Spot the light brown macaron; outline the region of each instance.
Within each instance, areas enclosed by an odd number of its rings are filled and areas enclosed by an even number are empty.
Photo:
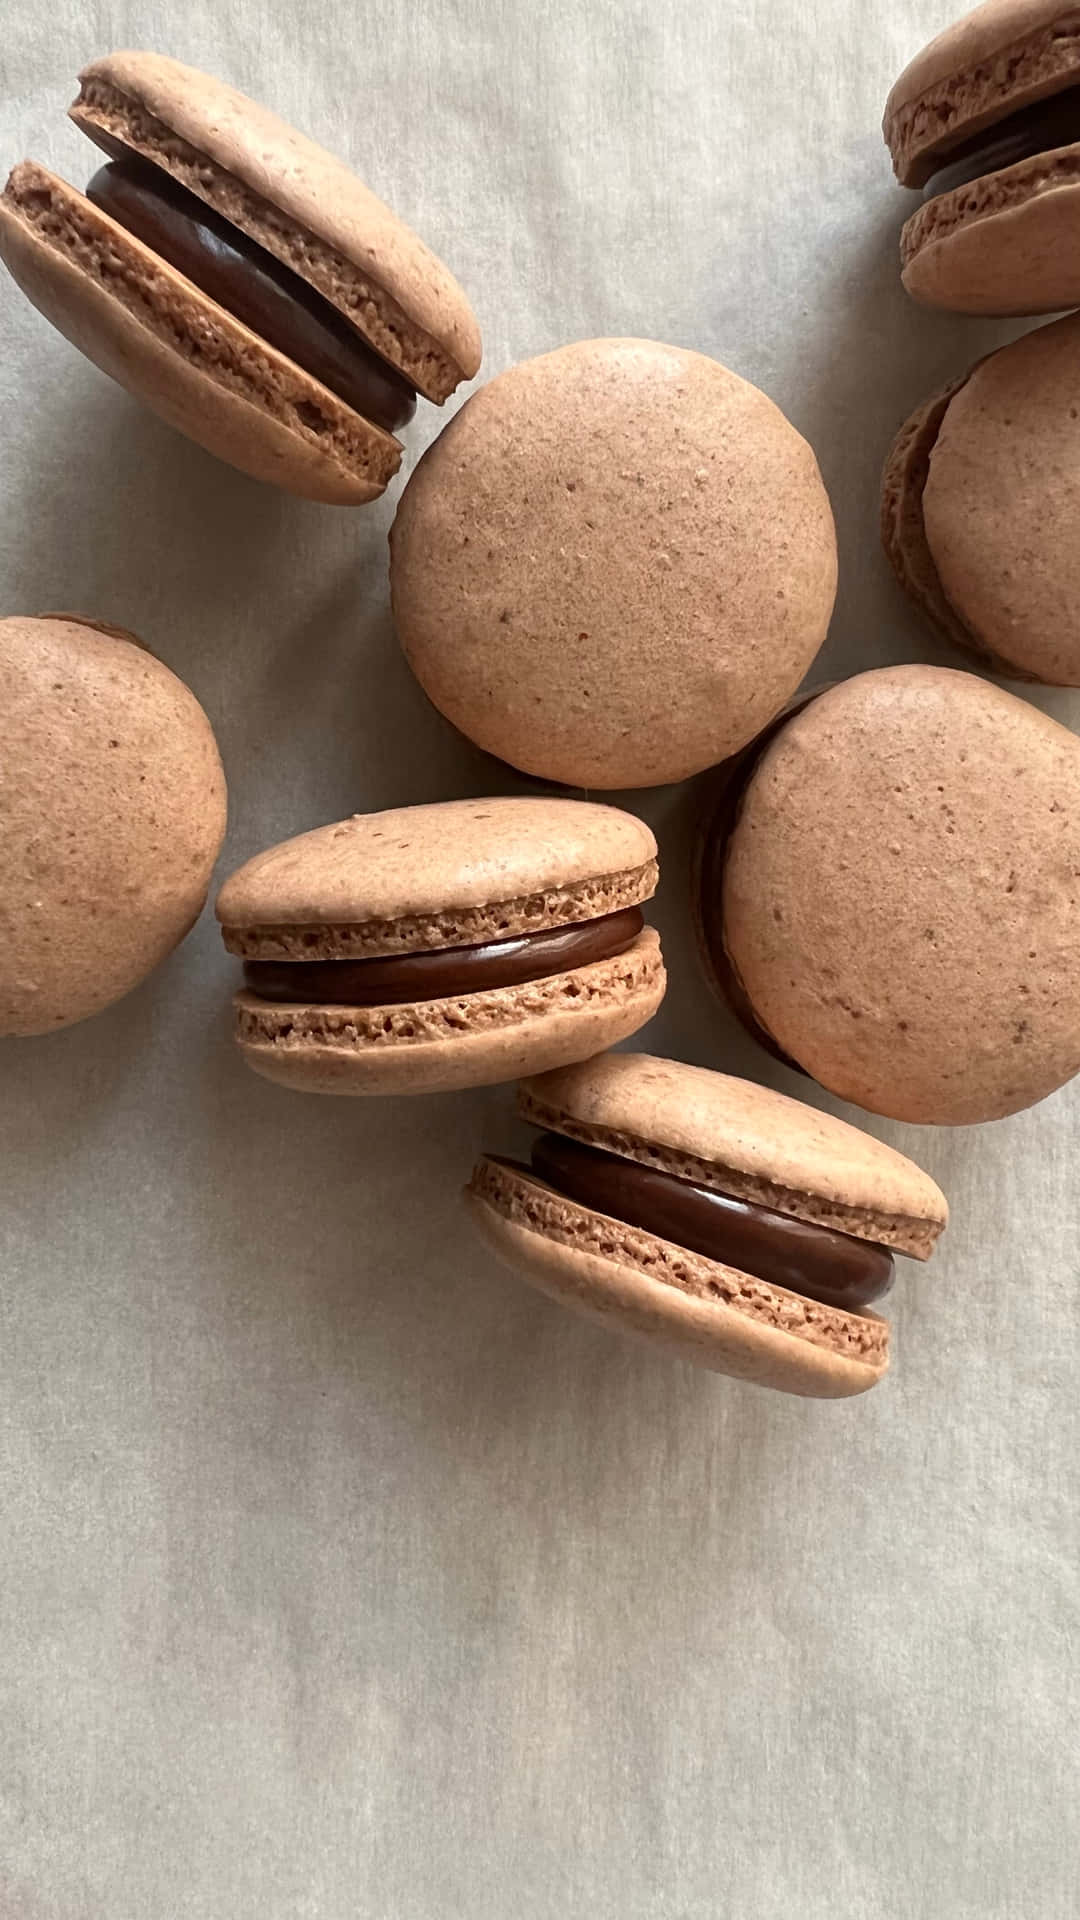
[[[906,68],[889,95],[882,126],[898,179],[906,186],[925,188],[924,203],[905,224],[901,244],[903,279],[908,291],[922,303],[968,313],[1009,315],[1056,311],[1080,302],[1080,12],[1067,0],[989,0],[935,38]]]
[[[85,69],[71,117],[111,158],[84,195],[32,161],[15,166],[0,202],[0,256],[34,305],[91,360],[200,445],[252,476],[316,500],[354,505],[377,497],[397,469],[402,451],[396,433],[412,414],[416,391],[440,402],[480,367],[481,347],[476,321],[461,288],[438,259],[342,162],[228,85],[161,54],[125,50],[96,60]]]
[[[449,801],[363,815],[307,833],[253,858],[224,884],[216,907],[227,949],[245,960],[245,989],[235,997],[235,1035],[246,1062],[268,1078],[302,1090],[342,1094],[419,1093],[494,1083],[581,1059],[639,1030],[658,1008],[666,985],[658,938],[641,913],[657,882],[656,842],[645,823],[614,808],[570,800],[525,797]]]
[[[889,1328],[871,1307],[893,1283],[893,1251],[927,1260],[949,1216],[944,1196],[929,1177],[898,1152],[829,1115],[744,1080],[643,1054],[616,1053],[528,1080],[520,1090],[521,1114],[544,1132],[533,1148],[531,1165],[487,1155],[474,1171],[466,1196],[475,1220],[492,1249],[544,1292],[616,1329],[657,1338],[711,1369],[803,1396],[837,1398],[873,1387],[889,1365]]]
[[[642,340],[595,340],[570,345],[514,367],[474,394],[420,462],[402,496],[391,534],[391,590],[398,631],[408,661],[434,705],[478,746],[533,776],[586,789],[628,788],[678,781],[726,757],[757,732],[797,686],[825,637],[836,590],[836,546],[831,509],[812,451],[772,402],[747,382],[701,354]]]
[[[733,1006],[781,1053],[832,1092],[871,1111],[909,1122],[960,1125],[992,1120],[1030,1107],[1080,1070],[1080,740],[1028,703],[978,677],[921,664],[872,670],[825,691],[779,729],[747,774],[732,828],[702,864],[699,910],[714,979],[734,976]]]
[[[1005,676],[1060,685],[1080,684],[1080,316],[1076,313],[997,351],[921,408],[905,423],[888,457],[882,482],[882,540],[899,582],[935,627],[948,638],[970,649]]]
[[[78,614],[0,619],[0,1035],[37,1035],[77,1022],[106,1008],[134,988],[187,934],[202,909],[226,825],[226,786],[218,750],[207,717],[189,689],[131,635]]]

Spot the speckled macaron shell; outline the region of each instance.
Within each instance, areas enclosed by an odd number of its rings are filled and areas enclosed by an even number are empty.
[[[934,1182],[903,1156],[840,1121],[751,1083],[648,1055],[619,1053],[531,1079],[519,1089],[521,1114],[532,1123],[678,1176],[926,1259],[947,1220],[947,1203]],[[492,1249],[549,1295],[614,1327],[671,1343],[699,1365],[785,1391],[814,1397],[842,1397],[867,1390],[889,1365],[889,1327],[875,1313],[851,1314],[799,1296],[573,1203],[527,1172],[488,1158],[477,1168],[468,1192],[469,1206]]]
[[[456,801],[359,816],[306,834],[257,856],[225,883],[216,906],[227,948],[245,959],[341,959],[433,951],[574,924],[643,902],[656,890],[656,840],[645,823],[612,807],[560,799],[523,797]],[[666,983],[658,936],[648,926],[625,953],[532,982],[402,1006],[366,1008],[278,1005],[243,991],[235,1000],[235,1035],[248,1064],[268,1078],[309,1091],[355,1094],[436,1091],[500,1082],[584,1057],[638,1031],[659,1007]]]
[[[1080,315],[1034,331],[980,362],[967,377],[917,411],[902,429],[886,465],[883,489],[882,537],[899,579],[939,630],[977,652],[1002,674],[1059,685],[1080,685],[1080,550],[1074,533],[1080,517]]]
[[[510,369],[474,395],[421,460],[402,496],[391,535],[391,590],[398,631],[409,664],[438,709],[478,746],[534,776],[586,789],[606,790],[678,781],[724,758],[756,734],[796,687],[825,637],[836,588],[836,547],[830,506],[811,450],[771,401],[745,381],[703,355],[642,340],[579,342]]]
[[[0,1035],[34,1035],[72,1024],[102,1010],[135,987],[185,936],[202,908],[225,828],[227,790],[210,723],[192,694],[160,661],[123,632],[75,615],[4,618],[0,627]]]
[[[121,149],[137,153],[164,169],[315,287],[353,324],[369,343],[428,397],[440,402],[480,368],[481,346],[478,324],[460,285],[430,249],[340,161],[266,109],[218,79],[158,53],[125,50],[94,60],[80,74],[80,95],[70,110],[73,121],[109,152]]]
[[[901,241],[902,274],[907,290],[921,303],[967,313],[1006,315],[1057,311],[1080,300],[1080,143],[1035,156],[930,199],[906,222]],[[882,125],[898,178],[907,186],[923,186],[957,146],[1027,105],[1080,82],[1080,14],[1060,0],[991,0],[936,38],[907,68],[891,92]]]
[[[85,356],[187,437],[243,472],[307,498],[335,504],[363,504],[379,495],[400,464],[401,446],[256,335],[71,186],[35,163],[22,162],[13,170],[0,201],[0,257],[31,302]]]
[[[726,860],[723,905],[726,948],[758,1019],[786,1053],[829,1090],[861,1107],[907,1122],[961,1125],[991,1120],[1029,1107],[1072,1077],[1080,1064],[1080,740],[1028,703],[973,675],[912,664],[868,672],[827,691],[784,727],[765,752],[748,785]]]

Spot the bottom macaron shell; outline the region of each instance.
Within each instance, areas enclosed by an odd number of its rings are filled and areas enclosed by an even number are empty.
[[[803,1397],[843,1398],[869,1390],[888,1369],[888,1326],[874,1314],[855,1315],[799,1297],[573,1203],[522,1172],[485,1159],[475,1172],[465,1198],[483,1238],[496,1255],[548,1296],[613,1328],[677,1347],[687,1360],[714,1371]]]
[[[913,215],[904,228],[901,245],[904,286],[922,304],[973,315],[1022,316],[1058,311],[1080,304],[1080,146],[1037,157],[929,201]]]
[[[298,1090],[347,1095],[442,1092],[514,1080],[592,1056],[637,1032],[652,1017],[663,999],[666,979],[657,932],[647,927],[628,950],[614,958],[527,984],[410,1005],[362,1008],[273,1004],[244,991],[235,997],[235,1037],[248,1066],[268,1078]]]
[[[10,192],[0,203],[0,257],[31,303],[84,355],[169,424],[219,458],[256,479],[328,504],[363,504],[379,496],[401,462],[398,442],[360,417],[232,319],[65,183],[43,174],[57,203],[43,228],[30,223]]]

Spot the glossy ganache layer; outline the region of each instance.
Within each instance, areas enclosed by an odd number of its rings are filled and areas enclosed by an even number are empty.
[[[577,925],[519,935],[495,942],[382,958],[351,960],[246,962],[244,969],[245,984],[252,993],[276,1003],[358,1006],[402,1005],[523,984],[619,956],[631,946],[646,925],[641,908],[635,906]]]
[[[296,274],[156,166],[142,160],[126,159],[102,166],[86,188],[89,199],[270,345],[319,381],[370,422],[393,434],[412,418],[417,397],[412,387],[372,350],[328,302]]]
[[[985,129],[943,158],[943,164],[925,186],[923,197],[926,201],[1038,155],[1080,143],[1080,87],[1074,87],[1034,104]]]
[[[894,1275],[893,1255],[884,1247],[687,1181],[680,1177],[554,1133],[543,1133],[532,1146],[532,1172],[561,1195],[581,1205],[784,1290],[857,1313],[890,1291]]]

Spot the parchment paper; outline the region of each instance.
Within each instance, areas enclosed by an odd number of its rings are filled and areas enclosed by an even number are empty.
[[[1065,1920],[1076,1913],[1077,1087],[1014,1120],[973,1132],[876,1128],[928,1166],[951,1194],[955,1223],[932,1267],[901,1266],[891,1380],[854,1403],[803,1404],[716,1379],[579,1323],[497,1270],[468,1235],[457,1198],[478,1146],[514,1140],[507,1093],[373,1104],[291,1096],[245,1073],[227,1042],[233,971],[210,917],[141,992],[81,1029],[0,1047],[0,1912],[5,1920],[778,1920]],[[705,349],[768,389],[816,446],[838,515],[843,579],[825,672],[918,657],[946,660],[900,601],[877,546],[877,473],[908,407],[1011,330],[918,312],[900,292],[894,253],[908,198],[894,186],[877,127],[888,84],[949,11],[940,1],[388,0],[152,5],[56,0],[5,10],[2,162],[33,155],[82,184],[97,159],[64,116],[79,65],[115,45],[153,46],[223,74],[338,150],[440,250],[472,292],[486,336],[485,373],[575,336],[641,333]],[[232,789],[225,871],[265,843],[356,809],[516,787],[430,712],[398,655],[387,614],[385,539],[394,499],[359,513],[304,505],[236,476],[157,424],[54,334],[3,280],[2,609],[81,608],[139,631],[198,692],[218,729]],[[684,889],[694,793],[629,795],[660,831],[665,869],[658,911],[673,982],[649,1046],[789,1085],[711,1003],[691,947]],[[1037,692],[1039,705],[1080,726],[1077,695]],[[412,457],[442,419],[422,404]]]

